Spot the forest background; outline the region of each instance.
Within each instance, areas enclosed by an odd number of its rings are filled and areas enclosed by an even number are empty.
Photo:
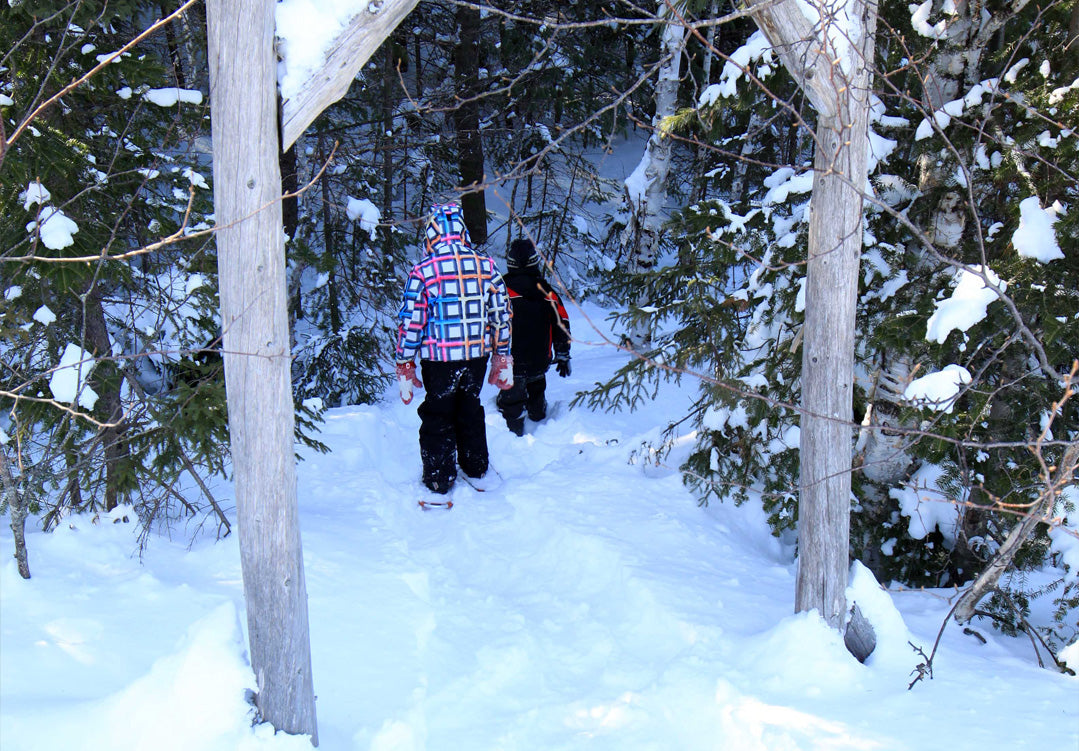
[[[678,4],[422,2],[367,64],[345,97],[327,110],[281,158],[298,438],[315,449],[323,410],[378,399],[391,372],[390,344],[403,275],[417,258],[423,216],[431,202],[462,200],[473,238],[498,259],[514,237],[533,237],[566,297],[617,309],[618,341],[641,356],[577,398],[593,407],[630,410],[651,398],[661,378],[696,379],[702,393],[689,412],[669,415],[669,431],[640,454],[662,465],[675,438],[693,433],[696,447],[679,467],[702,503],[762,501],[776,535],[790,535],[797,522],[800,381],[806,242],[816,115],[745,13],[714,1]],[[858,307],[855,395],[850,412],[852,487],[850,552],[882,581],[911,586],[963,586],[995,565],[1005,571],[977,612],[1007,633],[1027,632],[1048,664],[1077,634],[1075,562],[1067,556],[1079,430],[1074,394],[1079,346],[1079,183],[1074,114],[1079,92],[1079,11],[1075,2],[883,3],[877,28],[871,150]],[[228,430],[220,358],[204,8],[195,2],[73,88],[66,88],[175,8],[133,1],[12,3],[0,10],[0,250],[5,290],[0,305],[0,486],[17,542],[28,519],[50,530],[71,513],[134,507],[148,544],[157,532],[179,529],[226,534],[232,522],[205,479],[227,472]],[[605,158],[629,140],[645,145],[638,169],[623,177],[604,170]],[[1049,564],[1066,573],[1048,585],[1029,586],[1023,572]],[[1032,601],[1050,600],[1052,619],[1031,623]]]

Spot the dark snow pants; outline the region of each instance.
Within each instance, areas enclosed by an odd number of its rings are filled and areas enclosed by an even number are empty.
[[[526,376],[514,373],[514,386],[504,391],[500,391],[496,398],[496,405],[506,421],[508,428],[517,435],[524,435],[524,414],[526,410],[529,418],[534,421],[542,421],[546,416],[546,402],[545,395],[546,381],[545,374]]]
[[[453,362],[421,361],[421,370],[426,396],[417,411],[421,419],[419,439],[423,471],[423,482],[430,489],[439,493],[448,492],[456,478],[458,461],[465,474],[474,477],[484,476],[488,468],[488,450],[486,438],[485,415],[479,396],[486,372],[488,357]]]

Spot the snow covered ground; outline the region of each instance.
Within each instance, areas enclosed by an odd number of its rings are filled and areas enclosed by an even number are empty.
[[[878,631],[878,651],[861,666],[814,614],[792,614],[795,566],[790,548],[769,534],[758,508],[716,504],[699,509],[673,469],[627,460],[695,395],[691,387],[663,389],[654,403],[634,414],[608,414],[568,408],[575,391],[609,375],[625,355],[578,340],[570,379],[549,378],[554,415],[523,438],[512,437],[492,407],[487,418],[492,461],[506,481],[483,495],[463,484],[454,490],[454,510],[423,512],[416,505],[419,469],[416,405],[402,406],[391,391],[383,404],[331,411],[320,436],[333,453],[311,454],[299,466],[299,488],[321,748],[384,751],[552,750],[557,749],[792,751],[1079,749],[1079,679],[1038,668],[1028,640],[1005,638],[982,626],[985,644],[949,625],[936,657],[933,677],[907,688],[919,658],[907,641],[930,651],[953,600],[952,591],[883,592],[857,567],[851,588]],[[29,534],[31,581],[18,578],[10,535],[0,535],[0,746],[5,751],[270,750],[310,748],[308,741],[252,726],[244,691],[255,684],[247,658],[237,539],[188,545],[191,530],[177,529],[172,540],[154,538],[140,562],[136,525],[116,518],[71,518],[53,534]],[[598,341],[576,309],[572,326],[580,339]]]

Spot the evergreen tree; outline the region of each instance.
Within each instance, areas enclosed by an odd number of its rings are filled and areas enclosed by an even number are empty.
[[[68,509],[111,509],[124,502],[134,503],[145,522],[172,517],[180,475],[222,471],[223,390],[196,387],[211,376],[216,358],[210,350],[217,335],[212,245],[206,234],[210,197],[205,160],[197,145],[205,120],[201,91],[177,87],[178,74],[161,54],[166,46],[152,38],[129,48],[77,86],[64,88],[136,37],[158,6],[138,2],[57,3],[18,4],[3,11],[0,45],[8,71],[3,115],[10,145],[3,155],[0,230],[6,293],[5,326],[19,333],[4,345],[4,428],[10,437],[6,450],[18,457],[20,491],[52,524]],[[82,396],[71,406],[49,386],[63,353],[70,349],[83,359]],[[186,500],[186,514],[203,506]]]
[[[133,1],[17,4],[0,10],[0,63],[6,71],[0,101],[5,149],[0,157],[0,254],[5,290],[0,314],[4,331],[0,426],[11,487],[5,498],[41,516],[47,529],[71,511],[111,510],[129,503],[146,529],[190,522],[196,530],[209,518],[220,534],[229,532],[229,520],[208,480],[227,471],[227,421],[220,359],[216,269],[205,98],[204,23],[189,10],[159,25],[160,4]],[[78,371],[78,394],[61,386]],[[65,352],[77,365],[60,370]]]
[[[862,414],[874,409],[887,418],[865,421],[886,427],[894,465],[888,469],[888,451],[874,453],[868,439],[858,492],[865,514],[853,543],[867,552],[881,578],[921,584],[964,584],[984,569],[1026,514],[1063,517],[1070,509],[1040,507],[1049,468],[1059,464],[1067,446],[1078,441],[1075,400],[1066,398],[1079,352],[1076,287],[1079,259],[1065,250],[1075,246],[1076,224],[1072,211],[1079,189],[1073,115],[1075,96],[1066,73],[1072,58],[1065,51],[1071,10],[1066,2],[1042,7],[1024,3],[1017,14],[1001,9],[966,17],[939,12],[927,4],[893,19],[909,43],[891,45],[889,86],[880,93],[899,144],[874,181],[883,206],[870,214],[870,236],[877,242],[867,251]],[[985,296],[985,318],[954,327],[942,326],[960,284]],[[993,611],[1011,628],[1025,612],[1012,604],[1025,599],[1020,575],[999,587]],[[1039,524],[1014,561],[1018,571],[1048,559],[1050,525]],[[955,397],[935,406],[917,398],[924,377],[958,374]],[[873,460],[882,458],[888,471],[874,471]],[[903,71],[902,60],[925,60]]]

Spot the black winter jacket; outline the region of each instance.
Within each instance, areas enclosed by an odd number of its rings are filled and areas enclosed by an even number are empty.
[[[568,315],[559,296],[536,269],[510,270],[503,277],[508,289],[512,314],[512,341],[511,348],[514,364],[514,374],[520,376],[534,376],[544,374],[552,361],[552,354],[560,354],[568,358],[570,350],[570,331]]]

